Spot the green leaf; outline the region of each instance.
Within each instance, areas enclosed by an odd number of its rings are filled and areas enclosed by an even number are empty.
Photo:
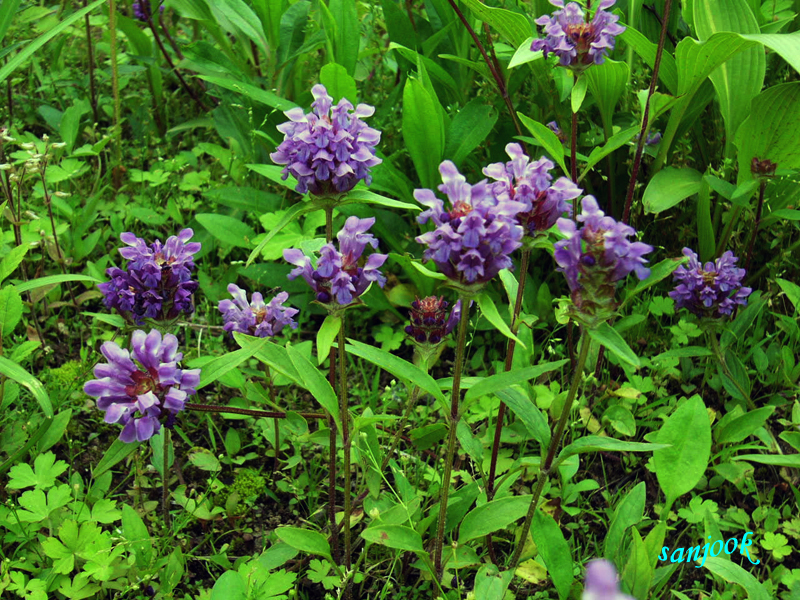
[[[708,413],[700,395],[696,395],[681,404],[659,429],[657,436],[657,443],[672,445],[671,447],[658,450],[654,453],[653,460],[659,484],[667,497],[667,503],[673,501],[694,488],[704,474],[709,462],[711,445],[711,432]]]
[[[316,339],[318,364],[321,365],[327,358],[333,343],[341,328],[342,322],[341,317],[330,315],[326,316],[326,317],[317,333]]]
[[[588,81],[585,77],[577,76],[571,91],[571,108],[573,113],[578,113],[583,103],[588,87]]]
[[[238,219],[226,215],[202,213],[194,215],[198,222],[214,237],[225,245],[249,249],[253,244],[252,240],[257,236],[250,226]]]
[[[59,131],[63,142],[66,143],[66,150],[71,153],[77,137],[82,116],[89,111],[87,107],[81,104],[74,104],[65,110],[59,125]]]
[[[2,41],[18,10],[21,0],[6,0],[0,6],[0,41]],[[4,46],[8,46],[8,44],[4,44]]]
[[[530,62],[543,59],[543,53],[540,51],[533,51],[530,49],[534,37],[529,37],[517,48],[509,63],[507,68],[511,69]]]
[[[518,112],[517,114],[525,126],[545,150],[562,169],[566,176],[570,176],[564,160],[564,149],[562,144],[556,135],[548,128],[544,125]]]
[[[92,317],[94,319],[120,329],[124,328],[126,325],[125,319],[119,314],[111,314],[87,312],[82,312],[81,314]]]
[[[567,598],[574,579],[573,570],[573,563],[570,549],[559,526],[552,517],[544,514],[541,510],[537,509],[534,514],[531,530],[532,537],[539,551],[544,559],[545,565],[561,600]]]
[[[342,205],[352,203],[360,203],[373,204],[391,208],[398,208],[408,210],[420,211],[423,209],[419,205],[407,203],[402,201],[386,197],[362,188],[357,188],[347,193],[345,199],[339,204]]]
[[[63,435],[70,421],[72,414],[72,409],[66,409],[57,414],[54,418],[51,425],[39,441],[37,445],[37,452],[44,453],[57,443]]]
[[[669,258],[665,259],[653,266],[649,277],[642,281],[638,281],[633,289],[628,289],[624,300],[620,307],[620,311],[637,295],[653,286],[672,274],[686,259],[682,256],[677,258]]]
[[[16,289],[20,294],[24,292],[32,290],[41,287],[54,284],[76,281],[82,281],[95,283],[101,283],[100,280],[90,276],[82,275],[62,274],[43,277],[17,284]]]
[[[527,348],[523,342],[515,335],[512,332],[510,328],[501,317],[492,299],[486,292],[481,292],[476,298],[478,304],[484,317],[496,328],[507,337],[512,339],[523,348]]]
[[[13,285],[8,285],[0,289],[0,340],[7,335],[11,334],[21,319],[23,310],[23,305],[21,297]]]
[[[95,481],[114,466],[129,456],[139,446],[139,442],[127,443],[119,439],[115,439],[105,452],[102,459],[98,463],[92,470],[92,476]]]
[[[422,553],[424,550],[421,537],[419,533],[410,527],[399,525],[388,525],[376,524],[363,530],[360,535],[368,542],[383,545],[395,549]]]
[[[71,26],[76,22],[106,2],[106,0],[96,0],[86,6],[70,14],[55,26],[49,29],[34,40],[25,46],[23,50],[15,54],[0,70],[0,83],[3,83],[9,75],[26,62],[36,52],[49,41]],[[4,1],[3,12],[5,12],[5,3]],[[3,14],[3,19],[8,18]],[[9,5],[13,5],[13,0]]]
[[[518,48],[526,39],[531,38],[532,30],[531,24],[525,15],[505,9],[488,7],[478,0],[462,0],[463,4],[468,7],[475,17],[484,22],[497,31],[513,48]]]
[[[687,198],[699,192],[702,185],[702,174],[691,168],[681,168],[667,167],[660,171],[651,179],[644,192],[643,199],[645,213],[659,213],[671,208]]]
[[[53,487],[56,482],[56,478],[69,468],[65,461],[61,460],[56,461],[56,457],[54,453],[50,452],[38,455],[34,461],[33,469],[29,464],[22,463],[15,465],[9,471],[9,483],[5,486],[11,489],[23,489],[27,487],[32,487],[39,489],[46,490]]]
[[[496,565],[490,563],[484,563],[478,571],[475,577],[474,595],[482,600],[502,600],[505,596],[507,589],[514,576],[514,571],[510,570],[500,572]]]
[[[800,454],[777,455],[757,454],[749,454],[745,455],[738,455],[731,458],[737,461],[746,461],[775,466],[779,466],[794,469],[800,468]]]
[[[542,449],[547,448],[550,442],[551,432],[546,418],[538,407],[524,394],[517,388],[508,388],[496,392],[497,395],[525,426],[528,432],[539,444]]]
[[[434,379],[422,369],[394,355],[358,341],[348,338],[347,352],[364,359],[380,367],[400,379],[407,380],[433,396],[448,410],[444,395]]]
[[[458,85],[451,75],[437,63],[431,59],[411,49],[395,43],[390,43],[389,50],[395,50],[412,63],[417,65],[419,72],[420,78],[429,95],[438,103],[433,87],[425,82],[428,75],[444,86],[455,95],[457,96],[461,93]]]
[[[604,543],[604,557],[618,564],[623,538],[627,530],[640,522],[643,518],[646,498],[646,483],[641,480],[631,491],[624,495],[617,505],[607,534]]]
[[[599,327],[588,329],[589,335],[595,340],[607,348],[615,357],[629,365],[637,368],[641,364],[638,357],[628,345],[619,333],[610,325],[604,321]]]
[[[558,361],[550,362],[522,369],[499,373],[488,377],[483,378],[466,392],[464,399],[465,404],[472,400],[477,399],[487,394],[494,393],[519,383],[525,382],[536,378],[545,373],[550,372],[559,368],[568,362],[566,358]]]
[[[303,552],[321,556],[331,559],[331,550],[328,542],[325,536],[318,532],[303,529],[295,527],[280,527],[274,530],[275,535],[282,541],[291,547]]]
[[[357,87],[354,79],[349,75],[347,71],[342,65],[335,63],[329,63],[322,68],[320,72],[320,81],[325,87],[328,93],[333,99],[334,105],[342,98],[349,100],[354,106],[358,104]]]
[[[333,389],[328,381],[316,367],[296,348],[290,346],[287,350],[290,358],[299,376],[298,383],[310,392],[321,406],[331,414],[336,422],[338,428],[341,430],[341,424],[338,399]]]
[[[657,50],[657,45],[649,40],[641,33],[633,27],[627,27],[623,33],[619,35],[617,39],[621,39],[640,56],[649,67],[653,68],[655,61]],[[675,59],[669,52],[662,51],[662,60],[659,71],[659,79],[665,86],[670,94],[674,95],[678,94],[678,70]]]
[[[251,343],[245,348],[231,352],[215,358],[203,366],[201,372],[200,381],[196,387],[198,390],[214,382],[252,357],[258,352],[264,348],[268,341],[268,338],[253,338]]]
[[[519,519],[526,515],[533,495],[512,496],[490,501],[475,508],[464,517],[460,526],[458,543],[463,544],[471,540],[484,537],[489,534],[507,527]]]
[[[355,72],[361,38],[359,23],[355,0],[329,0],[328,5],[331,14],[336,24],[336,31],[333,43],[336,62],[343,66],[351,77]],[[330,34],[326,31],[330,40]]]
[[[640,126],[635,126],[619,132],[610,137],[603,146],[597,147],[593,149],[589,156],[586,164],[578,179],[579,184],[590,170],[604,158],[633,139],[640,130]]]
[[[14,272],[22,261],[30,246],[26,245],[14,246],[0,263],[0,283],[1,283]]]
[[[764,425],[776,408],[773,406],[765,406],[748,412],[728,422],[716,432],[717,443],[721,444],[730,443],[738,443],[743,441],[748,437],[752,435],[760,428]]]
[[[646,597],[652,580],[654,570],[650,563],[650,559],[648,550],[637,529],[631,529],[632,539],[629,557],[622,574],[622,580],[626,583],[632,594],[640,598]]]
[[[606,58],[603,63],[586,70],[581,77],[587,81],[589,89],[599,110],[605,131],[610,136],[614,111],[618,102],[626,88],[629,75],[629,68],[626,62],[617,62]]]
[[[316,206],[300,202],[294,205],[285,212],[278,224],[273,227],[250,254],[245,266],[250,266],[255,259],[260,256],[262,251],[273,238],[289,224],[305,213],[315,209]]]
[[[653,443],[631,442],[620,440],[614,438],[601,436],[589,435],[578,439],[561,450],[558,456],[558,462],[562,462],[571,456],[582,453],[604,451],[611,452],[615,451],[624,452],[654,452],[667,448],[669,444],[661,443]]]
[[[144,569],[148,568],[153,558],[154,552],[154,546],[147,528],[140,516],[131,506],[125,503],[122,507],[122,531],[123,535],[132,548],[136,559],[136,566],[140,569]]]
[[[456,115],[450,124],[447,135],[447,142],[444,155],[449,157],[457,167],[486,139],[493,129],[498,117],[497,111],[490,105],[486,104],[480,99],[476,98],[467,103]]]
[[[51,402],[46,390],[40,381],[34,377],[24,369],[4,356],[0,356],[0,373],[24,386],[29,390],[36,400],[46,417],[53,417],[54,413]]]
[[[704,565],[710,571],[724,580],[730,583],[738,584],[744,588],[748,596],[749,600],[770,600],[772,597],[766,589],[763,584],[759,582],[754,575],[744,568],[733,562],[719,557],[708,557]]]
[[[405,145],[410,155],[423,188],[434,189],[441,179],[438,172],[438,168],[443,156],[443,141],[441,135],[440,123],[436,106],[439,100],[433,99],[423,85],[416,79],[408,78],[405,85],[403,95],[402,132]]]
[[[211,591],[211,600],[247,600],[252,597],[248,593],[248,585],[243,577],[238,571],[228,570],[223,573],[215,583]]]
[[[777,278],[776,281],[786,296],[794,306],[795,312],[800,313],[800,286],[788,280]]]
[[[700,260],[704,263],[711,259],[716,247],[714,228],[711,213],[711,188],[708,182],[708,178],[704,176],[698,196],[696,210],[697,222],[698,251]]]

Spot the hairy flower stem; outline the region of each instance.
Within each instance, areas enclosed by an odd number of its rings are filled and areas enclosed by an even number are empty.
[[[115,148],[115,164],[113,170],[113,185],[115,192],[122,186],[122,139],[121,116],[121,103],[119,85],[119,77],[117,55],[116,3],[116,0],[109,0],[109,18],[110,48],[110,54],[112,77],[112,91],[114,102],[114,126]]]
[[[733,384],[744,399],[751,410],[755,410],[756,408],[755,404],[749,394],[744,390],[733,376],[728,366],[723,352],[720,346],[715,332],[709,330],[707,333],[707,337],[717,360],[722,369],[723,373]]]
[[[754,248],[754,246],[760,224],[764,199],[765,190],[767,182],[763,179],[760,183],[759,191],[759,195],[755,220],[755,224],[750,239],[747,252],[747,257],[745,267],[745,271],[749,272],[752,259],[752,255]]]
[[[463,312],[459,324],[453,380],[449,421],[449,434],[444,473],[442,478],[437,533],[434,550],[434,564],[437,580],[441,581],[442,573],[442,551],[450,482],[456,443],[456,434],[459,417],[460,387],[464,360],[467,330],[469,318],[470,300],[464,293],[460,297]]]
[[[347,570],[351,569],[351,537],[350,524],[351,502],[351,443],[349,425],[349,415],[347,397],[346,358],[344,329],[345,325],[345,314],[341,313],[342,320],[338,335],[339,380],[340,400],[340,412],[341,416],[344,460],[344,512],[343,517],[345,554],[344,559]]]
[[[641,163],[643,152],[646,141],[646,132],[649,121],[650,101],[655,89],[658,79],[658,75],[667,31],[672,0],[665,0],[664,13],[662,20],[662,26],[658,45],[650,84],[643,114],[642,124],[631,173],[631,176],[627,192],[624,211],[622,218],[622,222],[629,223],[630,214],[632,201],[639,169]],[[665,140],[664,143],[669,144],[671,140]]]
[[[514,570],[517,566],[524,547],[526,543],[531,523],[539,501],[545,483],[549,476],[554,458],[560,446],[561,441],[582,376],[590,344],[589,336],[586,329],[582,327],[579,343],[580,347],[579,354],[571,385],[558,422],[551,439],[546,457],[539,470],[536,485],[528,512],[522,529],[521,536],[511,562],[510,568]]]
[[[170,527],[169,500],[169,492],[168,488],[169,478],[169,447],[170,433],[168,428],[164,427],[163,452],[162,492],[162,511],[166,529]]]
[[[411,413],[416,405],[419,397],[420,390],[419,386],[414,386],[402,418],[394,436],[389,450],[384,457],[382,462],[380,471],[384,472],[386,469],[390,460],[396,449],[402,436]]]
[[[577,185],[578,181],[577,174],[577,126],[578,128],[577,112],[572,112],[571,129],[571,180]],[[578,215],[578,201],[576,198],[573,213],[573,219]]]
[[[91,35],[91,30],[89,16],[88,12],[84,17],[85,23],[87,46],[88,70],[89,81],[90,101],[93,117],[93,122],[98,124],[99,120],[95,87],[94,68],[93,45]],[[84,7],[88,5],[88,0],[84,0]]]
[[[280,443],[280,421],[278,417],[275,417],[273,421],[274,427],[274,441],[275,453],[273,465],[273,472],[278,470],[279,465]],[[277,407],[277,404],[272,374],[268,364],[263,363],[264,370],[268,381],[270,401]]]

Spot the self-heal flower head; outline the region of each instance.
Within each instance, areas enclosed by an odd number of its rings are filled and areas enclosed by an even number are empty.
[[[616,568],[610,561],[603,559],[596,559],[589,562],[587,567],[584,590],[582,596],[582,600],[636,600],[631,596],[620,592]]]
[[[133,5],[133,13],[135,18],[143,22],[147,22],[149,16],[151,11],[151,0],[134,0]],[[163,2],[159,6],[159,13],[163,13],[164,7]]]
[[[114,267],[106,269],[111,281],[97,285],[104,296],[104,304],[109,308],[118,310],[138,324],[142,324],[145,318],[161,320],[175,318],[181,313],[191,314],[194,310],[192,295],[199,285],[190,278],[195,266],[193,257],[201,248],[201,243],[189,242],[193,234],[193,229],[183,229],[177,236],[170,236],[163,245],[158,239],[149,244],[128,231],[119,236],[126,245],[118,251],[128,262],[125,270]]]
[[[457,301],[448,316],[447,312],[448,302],[444,301],[442,297],[430,296],[422,299],[416,298],[411,305],[410,316],[411,324],[405,328],[405,332],[411,336],[416,343],[435,345],[441,343],[446,336],[451,333],[460,320],[462,307],[461,300]]]
[[[577,221],[584,225],[580,228],[571,219],[559,218],[556,224],[566,239],[556,242],[554,257],[559,266],[557,270],[564,273],[570,289],[572,302],[577,310],[577,316],[593,326],[610,317],[616,308],[615,297],[616,283],[634,272],[641,281],[650,276],[650,270],[645,266],[648,261],[642,257],[653,251],[653,246],[640,242],[632,242],[627,238],[636,234],[633,228],[604,215],[593,196],[586,196],[582,201],[582,214],[577,216]]]
[[[269,303],[265,303],[262,295],[258,292],[252,293],[252,301],[248,302],[246,292],[231,282],[226,289],[233,296],[233,300],[226,299],[219,302],[218,308],[223,314],[224,325],[223,330],[230,332],[237,331],[257,337],[271,337],[277,334],[287,325],[294,329],[298,326],[292,317],[298,313],[297,309],[282,305],[288,300],[289,295],[285,292],[279,292]]]
[[[559,57],[560,65],[579,71],[595,64],[602,64],[606,55],[614,48],[616,36],[624,32],[625,28],[617,23],[619,17],[604,10],[614,5],[615,0],[599,0],[591,21],[588,20],[589,14],[584,12],[581,6],[575,2],[564,4],[563,0],[550,0],[551,4],[560,8],[549,15],[545,15],[535,20],[538,25],[544,26],[545,37],[533,40],[531,47],[532,51],[542,50],[546,59],[550,52]]]
[[[119,439],[127,443],[147,440],[160,430],[162,419],[167,427],[172,427],[177,413],[183,410],[187,396],[195,394],[200,378],[200,369],[182,370],[177,365],[184,355],[178,351],[178,339],[172,334],[163,335],[157,330],[152,330],[149,334],[137,329],[131,337],[131,352],[110,341],[101,345],[101,352],[109,362],[97,364],[94,369],[95,379],[87,382],[84,387],[85,393],[97,399],[97,407],[105,413],[105,423],[120,423],[123,427]]]
[[[753,292],[751,288],[742,286],[742,280],[746,273],[745,269],[737,268],[735,265],[738,260],[731,251],[727,251],[714,262],[707,262],[704,266],[699,262],[698,255],[688,248],[683,248],[683,254],[689,259],[687,264],[679,266],[673,273],[673,279],[679,284],[668,295],[675,300],[677,308],[684,307],[699,317],[716,318],[732,314],[737,305],[747,305],[747,297]]]
[[[381,163],[382,159],[375,157],[375,147],[380,140],[381,133],[367,126],[361,119],[372,116],[375,108],[366,104],[359,104],[355,109],[349,101],[342,98],[335,107],[324,85],[318,84],[311,89],[315,100],[312,104],[313,112],[305,114],[300,106],[283,113],[291,120],[277,127],[285,139],[269,157],[277,164],[286,165],[282,172],[284,181],[291,174],[299,181],[295,191],[302,193],[309,192],[317,196],[326,196],[342,194],[352,189],[362,179],[368,186],[371,182],[370,168]]]
[[[346,220],[344,228],[338,232],[339,250],[331,243],[322,246],[315,270],[312,265],[311,259],[298,249],[286,249],[283,253],[284,259],[297,267],[290,272],[289,279],[302,276],[316,294],[316,300],[332,308],[347,306],[364,293],[372,281],[377,282],[380,287],[384,286],[386,278],[379,270],[389,256],[385,254],[372,253],[360,267],[362,254],[368,245],[374,249],[378,248],[378,240],[368,231],[375,222],[375,218],[360,219],[353,215]]]
[[[495,163],[483,168],[483,174],[495,180],[490,186],[491,191],[499,201],[514,201],[523,203],[525,207],[524,211],[517,215],[517,219],[527,235],[534,236],[551,228],[564,213],[572,215],[572,206],[568,201],[576,198],[583,192],[569,178],[562,177],[552,184],[553,175],[549,172],[556,166],[549,160],[544,157],[532,163],[519,144],[510,142],[505,149],[511,160],[506,163]]]
[[[427,246],[424,255],[424,260],[433,260],[441,272],[453,281],[466,285],[482,284],[494,278],[500,270],[514,267],[509,254],[521,246],[523,230],[516,221],[517,215],[525,210],[526,204],[506,198],[495,198],[486,180],[471,186],[450,160],[441,163],[439,170],[444,183],[437,188],[448,197],[451,207],[446,211],[443,202],[429,189],[417,189],[414,193],[415,198],[428,208],[416,218],[421,225],[432,219],[436,229],[416,237],[416,241]]]

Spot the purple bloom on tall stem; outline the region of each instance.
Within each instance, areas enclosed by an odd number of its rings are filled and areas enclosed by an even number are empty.
[[[413,338],[418,344],[439,344],[447,335],[451,333],[460,320],[462,307],[461,300],[457,301],[448,316],[447,312],[448,302],[444,301],[442,297],[430,296],[422,299],[416,298],[411,305],[410,318],[411,324],[405,328],[405,332]]]
[[[559,218],[557,224],[559,229],[567,238],[556,243],[554,256],[559,271],[564,273],[571,291],[572,302],[581,315],[595,317],[601,320],[607,319],[616,308],[614,299],[616,283],[634,272],[641,281],[650,276],[650,270],[645,265],[648,261],[642,257],[653,251],[653,246],[640,242],[632,242],[627,238],[636,234],[635,229],[606,215],[600,210],[594,197],[586,196],[582,202],[582,214],[577,216],[577,221],[584,225],[580,228],[571,219]]]
[[[720,318],[725,315],[731,315],[737,305],[746,305],[748,296],[753,292],[751,288],[742,286],[742,280],[746,273],[745,269],[737,268],[735,265],[738,260],[731,251],[727,251],[714,262],[707,262],[704,266],[699,262],[698,255],[688,248],[684,248],[683,253],[689,260],[686,266],[682,265],[673,272],[673,279],[679,284],[668,295],[675,300],[677,308],[685,307],[697,316],[712,318]]]
[[[620,592],[616,568],[610,561],[603,559],[596,559],[589,562],[587,566],[584,591],[582,595],[582,600],[636,600],[632,596],[624,594]]]
[[[602,64],[607,53],[614,48],[616,36],[624,32],[625,28],[617,23],[619,17],[604,10],[614,5],[615,0],[600,0],[594,9],[594,16],[589,20],[589,12],[585,13],[581,6],[575,2],[564,4],[563,0],[550,0],[551,4],[559,8],[550,15],[544,15],[534,21],[539,25],[544,26],[545,37],[533,40],[531,47],[532,51],[543,50],[545,59],[550,52],[559,56],[560,65],[579,71],[595,64]]]
[[[361,119],[372,116],[375,108],[366,104],[359,104],[355,109],[349,101],[342,97],[336,106],[332,105],[333,100],[323,85],[317,84],[312,89],[314,100],[311,113],[305,114],[302,108],[298,107],[285,112],[290,121],[278,126],[278,130],[284,134],[284,140],[269,157],[277,164],[286,165],[282,172],[284,181],[291,174],[299,181],[295,191],[322,196],[339,195],[352,189],[361,179],[368,185],[372,182],[370,168],[383,162],[375,156],[375,147],[380,140],[381,133],[367,126]]]
[[[144,319],[173,319],[181,313],[191,314],[194,310],[192,295],[199,285],[190,278],[195,266],[193,257],[201,248],[201,243],[189,242],[193,234],[193,229],[183,229],[177,236],[170,236],[164,244],[157,240],[150,244],[127,231],[119,237],[127,245],[118,251],[128,261],[127,270],[112,267],[106,270],[111,281],[97,285],[104,296],[104,304],[109,308],[119,310],[124,316],[127,312],[137,324],[142,324]]]
[[[450,210],[445,210],[444,203],[429,189],[417,189],[414,193],[415,198],[428,208],[416,218],[421,225],[432,219],[436,229],[416,237],[416,241],[427,246],[424,255],[425,260],[433,260],[441,272],[453,281],[469,285],[486,283],[495,277],[500,270],[514,267],[509,255],[522,245],[523,231],[515,217],[526,209],[525,203],[505,198],[495,198],[486,180],[470,186],[451,161],[443,161],[439,168],[444,183],[437,188],[448,197],[451,205]]]
[[[146,22],[151,13],[151,0],[133,0],[133,13],[135,18],[143,22]],[[159,6],[159,13],[163,13],[164,9],[163,2]]]
[[[271,337],[278,334],[287,325],[294,329],[298,326],[292,317],[298,313],[297,309],[282,305],[288,300],[289,295],[285,292],[279,292],[269,303],[265,303],[262,295],[258,292],[252,293],[252,301],[248,303],[246,291],[231,282],[226,289],[233,296],[233,300],[226,299],[219,302],[218,309],[222,312],[225,323],[223,327],[225,331],[231,332],[236,331],[258,337]]]
[[[132,333],[131,343],[132,353],[113,342],[105,342],[101,347],[101,352],[109,362],[97,364],[94,369],[95,379],[87,382],[84,387],[85,393],[97,399],[97,407],[105,413],[105,422],[124,425],[119,439],[125,442],[144,441],[156,434],[160,429],[162,420],[166,420],[165,425],[171,427],[177,413],[183,410],[187,396],[195,394],[200,377],[200,369],[184,370],[178,368],[177,364],[184,355],[178,351],[178,339],[172,334],[163,335],[157,330],[151,330],[149,334],[139,329]]]
[[[572,215],[572,205],[567,201],[576,199],[583,192],[568,177],[562,177],[552,183],[553,175],[549,172],[556,166],[549,160],[544,157],[532,163],[519,144],[510,142],[505,149],[511,160],[506,163],[495,163],[483,168],[483,174],[495,180],[489,187],[498,201],[514,201],[523,203],[525,207],[524,211],[517,215],[517,220],[524,228],[526,234],[532,236],[550,229],[564,213]]]
[[[337,305],[341,307],[349,305],[366,291],[371,282],[377,282],[379,286],[384,287],[386,278],[379,270],[389,256],[385,254],[373,253],[364,261],[359,261],[367,246],[377,249],[379,241],[368,231],[375,222],[375,218],[360,219],[354,215],[346,219],[345,226],[336,234],[340,249],[336,249],[332,242],[322,246],[316,269],[312,266],[311,259],[298,249],[286,249],[283,253],[284,259],[297,267],[290,272],[289,279],[302,276],[316,294],[316,300],[333,308]]]

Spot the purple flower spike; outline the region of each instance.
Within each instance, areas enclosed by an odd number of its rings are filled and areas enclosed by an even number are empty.
[[[506,152],[512,160],[506,163],[494,163],[483,169],[483,174],[497,181],[489,186],[497,201],[514,201],[523,203],[526,209],[517,216],[517,220],[524,228],[527,235],[534,236],[551,228],[564,213],[572,215],[572,205],[566,201],[576,199],[583,192],[569,179],[563,176],[551,185],[553,177],[550,172],[556,166],[546,158],[531,162],[518,143],[511,143],[506,146]]]
[[[183,409],[187,396],[195,394],[200,378],[200,369],[184,370],[178,368],[177,364],[184,355],[178,351],[178,339],[172,334],[163,335],[156,329],[147,334],[141,330],[133,331],[131,342],[132,353],[113,342],[105,342],[100,348],[109,363],[98,363],[94,369],[95,379],[87,382],[84,387],[85,393],[97,399],[97,407],[105,413],[105,422],[124,425],[119,439],[127,443],[147,440],[160,430],[162,419],[169,428],[174,423],[175,415]]]
[[[509,255],[522,245],[523,229],[517,224],[516,216],[527,208],[525,204],[508,198],[495,198],[486,180],[474,185],[469,185],[451,161],[443,161],[439,168],[444,183],[437,188],[448,197],[451,207],[449,211],[445,211],[443,202],[430,189],[417,189],[414,193],[415,198],[428,208],[416,218],[421,225],[432,219],[436,229],[416,237],[416,241],[427,246],[424,255],[425,260],[433,260],[441,272],[454,281],[469,285],[486,283],[496,276],[500,270],[514,267]]]
[[[133,5],[133,13],[135,18],[143,22],[147,22],[151,11],[150,7],[151,3],[150,0],[134,0]],[[163,2],[159,7],[159,13],[163,13],[164,9]]]
[[[128,261],[127,270],[111,267],[106,271],[111,281],[97,285],[103,294],[106,307],[117,310],[124,315],[132,317],[133,321],[141,325],[145,318],[161,320],[175,318],[181,313],[191,314],[194,310],[192,295],[199,285],[190,278],[195,266],[193,257],[201,248],[201,243],[189,242],[194,230],[186,228],[176,236],[169,237],[164,245],[158,239],[149,245],[142,239],[129,232],[122,233],[120,238],[127,245],[118,251]]]
[[[289,280],[302,276],[316,294],[316,300],[324,304],[330,304],[331,308],[348,306],[366,291],[372,281],[377,282],[380,287],[384,286],[386,278],[379,270],[389,256],[385,254],[372,253],[359,267],[361,256],[368,245],[374,249],[378,248],[378,240],[367,231],[375,224],[375,218],[360,219],[354,215],[346,220],[344,228],[338,232],[339,251],[331,242],[322,247],[316,270],[312,266],[311,259],[298,249],[286,249],[283,253],[284,259],[297,267],[289,273]]]
[[[252,301],[248,303],[246,292],[232,283],[227,288],[234,300],[225,299],[219,302],[218,307],[223,314],[224,330],[230,332],[237,331],[258,337],[271,337],[278,334],[287,325],[294,329],[298,326],[292,317],[297,314],[299,310],[289,307],[283,306],[290,296],[285,292],[278,293],[269,303],[264,303],[262,295],[258,292],[252,293]]]
[[[645,265],[648,261],[642,257],[653,251],[653,246],[640,242],[632,242],[627,238],[636,234],[633,228],[623,223],[616,222],[612,217],[604,215],[593,196],[586,196],[582,202],[582,213],[576,219],[584,225],[579,229],[572,220],[561,218],[557,221],[558,228],[567,238],[555,243],[554,258],[559,266],[557,270],[564,273],[571,291],[572,301],[580,316],[595,318],[589,324],[593,325],[610,317],[616,308],[614,299],[616,283],[634,272],[641,281],[650,276],[650,270]]]
[[[742,286],[742,280],[747,271],[734,266],[738,260],[731,251],[727,251],[714,262],[707,262],[704,266],[699,262],[698,255],[688,248],[683,248],[683,254],[689,258],[688,264],[679,266],[673,274],[674,281],[679,282],[675,289],[668,294],[674,299],[678,308],[685,307],[697,316],[712,318],[720,318],[725,315],[731,315],[737,305],[747,305],[747,298],[752,292],[751,288]]]
[[[546,59],[549,53],[556,54],[560,60],[560,65],[580,71],[594,64],[602,64],[606,55],[614,48],[616,36],[624,32],[625,28],[617,23],[619,17],[604,10],[614,5],[614,0],[599,0],[593,18],[589,21],[589,15],[575,2],[570,2],[565,6],[563,0],[550,0],[551,4],[560,8],[550,15],[542,16],[534,21],[539,25],[544,26],[545,37],[533,40],[531,47],[532,51],[542,50]]]
[[[448,304],[442,297],[430,296],[423,299],[416,298],[412,303],[410,312],[411,324],[405,328],[405,332],[411,336],[416,343],[435,345],[441,343],[447,335],[451,333],[460,320],[462,307],[461,300],[457,301],[453,308],[448,316],[446,311]]]
[[[596,559],[589,562],[587,567],[584,590],[582,596],[582,600],[637,600],[633,597],[620,592],[616,568],[610,561],[603,559]]]
[[[269,157],[277,164],[286,165],[282,172],[284,181],[291,174],[299,181],[295,191],[302,193],[309,192],[317,196],[329,196],[341,194],[351,190],[362,178],[368,186],[371,182],[370,168],[383,162],[375,154],[375,147],[380,140],[381,133],[367,126],[361,119],[374,114],[374,107],[361,103],[354,109],[352,104],[343,98],[332,108],[333,100],[323,85],[317,84],[311,89],[315,100],[312,104],[312,112],[305,115],[300,107],[284,112],[290,120],[277,128],[284,136],[284,140]]]

